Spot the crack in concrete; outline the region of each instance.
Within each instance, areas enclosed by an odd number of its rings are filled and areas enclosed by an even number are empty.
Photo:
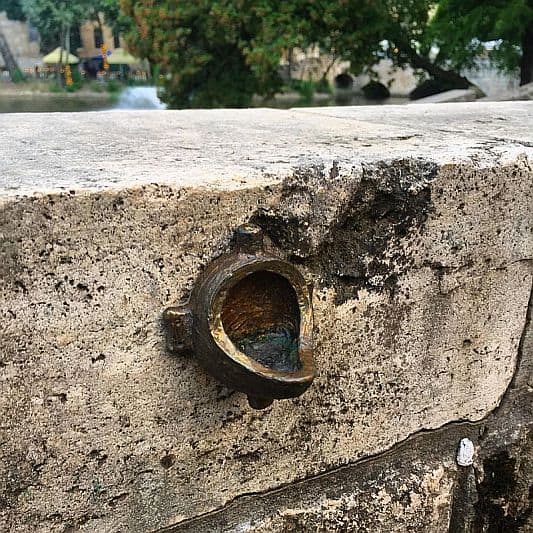
[[[518,378],[524,357],[525,345],[527,333],[530,328],[533,314],[533,278],[531,284],[530,295],[524,321],[524,325],[518,346],[515,368],[509,384],[502,396],[501,400],[496,408],[491,412],[495,413],[499,410],[510,391],[514,389]],[[533,266],[533,261],[531,261],[531,266]]]
[[[379,459],[385,458],[394,455],[403,448],[409,445],[412,440],[423,435],[434,434],[445,431],[451,428],[461,428],[465,427],[476,428],[480,426],[486,418],[492,414],[492,410],[487,416],[478,421],[463,420],[451,421],[437,428],[429,429],[424,428],[409,435],[404,439],[396,443],[391,447],[376,454],[363,457],[359,459],[331,469],[299,479],[284,483],[274,488],[262,491],[248,492],[240,494],[229,500],[222,506],[218,508],[181,521],[169,526],[154,531],[151,533],[177,533],[181,527],[187,526],[222,513],[231,507],[238,504],[240,500],[268,496],[278,493],[291,486],[294,487],[305,484],[309,482],[325,478],[342,471],[350,469],[354,467],[372,463]]]
[[[510,143],[530,148],[533,147],[533,143],[528,141],[511,138],[491,137],[489,138],[491,139],[500,142]]]

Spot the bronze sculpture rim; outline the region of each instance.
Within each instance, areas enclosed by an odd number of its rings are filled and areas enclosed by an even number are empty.
[[[279,258],[260,255],[239,254],[237,260],[230,265],[217,276],[216,289],[212,292],[207,319],[210,335],[217,346],[226,357],[253,374],[261,376],[269,381],[287,384],[303,384],[312,382],[316,373],[313,359],[312,344],[313,315],[310,289],[301,273],[291,264]],[[229,290],[248,276],[262,271],[279,275],[287,280],[296,294],[300,315],[298,346],[298,355],[303,367],[295,371],[281,371],[270,368],[253,359],[237,348],[226,332],[222,320],[222,309]]]

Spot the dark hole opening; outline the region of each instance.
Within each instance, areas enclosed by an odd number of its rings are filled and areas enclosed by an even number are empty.
[[[300,315],[296,293],[290,283],[283,277],[272,272],[260,271],[247,276],[230,289],[223,306],[221,319],[225,332],[237,348],[251,358],[271,369],[287,372],[293,372],[302,368],[298,353],[298,346]]]
[[[334,80],[335,87],[339,89],[351,89],[353,86],[354,81],[353,79],[349,74],[345,73],[340,73],[342,74],[337,75]]]

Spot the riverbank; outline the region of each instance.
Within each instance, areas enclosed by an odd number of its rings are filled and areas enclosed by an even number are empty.
[[[0,113],[27,112],[99,111],[110,109],[165,109],[165,105],[159,100],[156,88],[148,86],[127,87],[121,84],[115,84],[111,87],[99,82],[89,82],[76,91],[68,92],[59,89],[54,80],[34,81],[17,84],[8,82],[0,83]],[[304,97],[300,92],[287,90],[267,100],[255,96],[250,107],[266,107],[288,109],[293,107],[336,106],[357,106],[383,104],[404,104],[407,98],[390,98],[379,101],[369,100],[361,94],[351,91],[338,91],[329,93],[315,92]]]
[[[252,101],[252,107],[268,107],[282,109],[289,109],[294,107],[341,106],[383,105],[397,105],[407,103],[408,97],[391,97],[381,100],[370,100],[360,93],[355,91],[336,91],[329,93],[323,93],[317,92],[308,98],[304,98],[301,94],[295,91],[286,91],[288,92],[278,93],[271,99],[265,99],[256,96]]]
[[[13,94],[8,94],[0,93],[0,113],[32,113],[93,111],[110,109],[115,106],[117,99],[117,95],[87,93],[81,94],[57,93]]]
[[[93,85],[81,88],[73,92],[69,92],[59,89],[54,80],[44,80],[42,81],[33,81],[20,83],[4,82],[0,82],[0,97],[9,96],[43,96],[56,95],[75,96],[80,95],[84,97],[94,97],[96,98],[109,95],[109,93],[104,86],[99,86],[98,91]]]
[[[17,84],[6,82],[0,83],[0,113],[29,112],[89,111],[109,109],[115,106],[120,96],[120,91],[109,92],[103,86],[100,90],[96,90],[92,87],[84,87],[74,92],[59,90],[53,80],[44,80],[42,81],[33,81]]]

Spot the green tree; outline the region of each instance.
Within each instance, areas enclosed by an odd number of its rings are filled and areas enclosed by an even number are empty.
[[[439,47],[437,62],[449,64],[455,69],[476,68],[475,58],[485,51],[482,42],[492,40],[500,41],[489,57],[495,66],[503,70],[514,71],[520,68],[520,78],[521,84],[533,82],[533,0],[441,0],[434,18],[431,23],[429,35]]]
[[[48,0],[20,0],[20,5],[24,18],[28,19],[39,31],[41,38],[41,47],[43,51],[47,52],[61,44],[66,48],[65,42],[69,31],[75,32],[84,21],[91,20],[96,20],[100,25],[104,24],[99,14],[103,14],[104,21],[118,34],[130,28],[130,21],[121,13],[119,0],[70,0],[66,1]]]
[[[349,59],[355,74],[387,55],[399,66],[409,64],[451,87],[468,87],[471,82],[455,71],[430,59],[428,47],[424,48],[428,26],[430,9],[435,3],[431,0],[199,0],[187,2],[176,0],[122,0],[123,11],[135,22],[129,34],[129,44],[135,53],[161,66],[165,76],[163,97],[171,107],[246,106],[254,93],[268,96],[280,88],[279,66],[281,58],[295,48],[305,49],[313,44],[333,57]]]
[[[435,6],[436,2],[432,0],[383,0],[383,7],[385,15],[385,25],[382,40],[387,43],[385,52],[395,65],[402,67],[408,65],[417,70],[423,71],[443,87],[452,88],[467,88],[473,84],[456,69],[445,64],[434,61],[431,56],[431,43],[428,39],[428,33],[431,9]]]
[[[98,0],[94,2],[92,13],[93,17],[102,13],[106,24],[111,27],[112,30],[115,35],[123,34],[131,29],[132,21],[123,12],[120,5],[120,0]]]
[[[125,15],[135,22],[128,36],[129,47],[138,56],[147,58],[151,63],[160,65],[164,88],[163,99],[172,107],[241,107],[248,106],[254,93],[265,94],[271,93],[280,86],[280,79],[270,65],[248,62],[244,49],[259,32],[260,21],[253,12],[249,12],[244,8],[248,1],[225,1],[197,0],[186,2],[175,0],[166,0],[156,3],[151,0],[122,0],[121,4]]]
[[[148,58],[152,63],[160,64],[165,77],[163,99],[172,107],[248,106],[254,93],[269,97],[282,86],[279,67],[282,56],[293,49],[317,45],[334,56],[349,55],[355,69],[368,64],[378,52],[380,37],[383,33],[383,21],[373,0],[344,1],[272,0],[197,0],[187,3],[174,0],[164,0],[156,4],[150,0],[121,0],[125,12],[135,23],[128,40],[130,46],[137,55]]]
[[[262,22],[260,26],[261,32],[245,48],[248,60],[252,65],[261,64],[268,57],[273,61],[278,60],[281,51],[293,47],[305,48],[315,44],[334,58],[342,58],[350,61],[352,73],[358,74],[387,55],[395,65],[402,67],[407,65],[424,72],[444,86],[451,88],[466,88],[472,85],[470,81],[444,63],[436,63],[430,57],[430,47],[426,46],[431,9],[436,3],[432,0],[359,0],[327,1],[289,0],[285,2],[267,2],[258,7],[258,2],[251,1],[247,11],[256,11]]]
[[[24,20],[24,13],[21,5],[19,0],[0,0],[0,12],[5,11],[9,19],[14,20]]]
[[[93,7],[91,0],[70,0],[66,1],[46,0],[20,0],[23,10],[28,20],[37,27],[41,36],[41,48],[48,49],[55,48],[58,44],[62,49],[57,74],[61,84],[63,84],[62,67],[71,49],[71,33],[73,28],[77,28],[82,20],[86,20]]]
[[[353,71],[360,70],[372,62],[381,48],[379,43],[384,32],[384,20],[373,0],[319,1],[297,0],[257,2],[258,1],[241,2],[237,11],[244,10],[258,21],[258,31],[252,38],[242,44],[247,62],[258,72],[265,67],[265,74],[277,70],[281,56],[296,48],[305,49],[311,46],[317,46],[334,59],[341,57],[351,60]]]
[[[258,2],[250,1],[247,11],[255,12],[262,22],[260,26],[261,32],[245,48],[248,60],[253,64],[263,61],[269,56],[273,62],[278,59],[282,50],[294,47],[304,48],[316,44],[331,56],[350,60],[352,71],[357,74],[386,55],[398,66],[410,65],[415,68],[426,72],[430,76],[451,87],[466,88],[472,83],[457,72],[431,60],[428,47],[422,46],[426,39],[431,8],[436,3],[432,0],[331,0],[327,1],[289,0],[282,2],[266,2],[257,7]]]
[[[71,0],[67,1],[43,0],[21,0],[21,5],[27,20],[38,29],[41,37],[41,49],[46,52],[60,45],[64,48],[68,47],[65,43],[73,27],[79,25],[80,20],[84,20],[90,9],[91,0]]]

